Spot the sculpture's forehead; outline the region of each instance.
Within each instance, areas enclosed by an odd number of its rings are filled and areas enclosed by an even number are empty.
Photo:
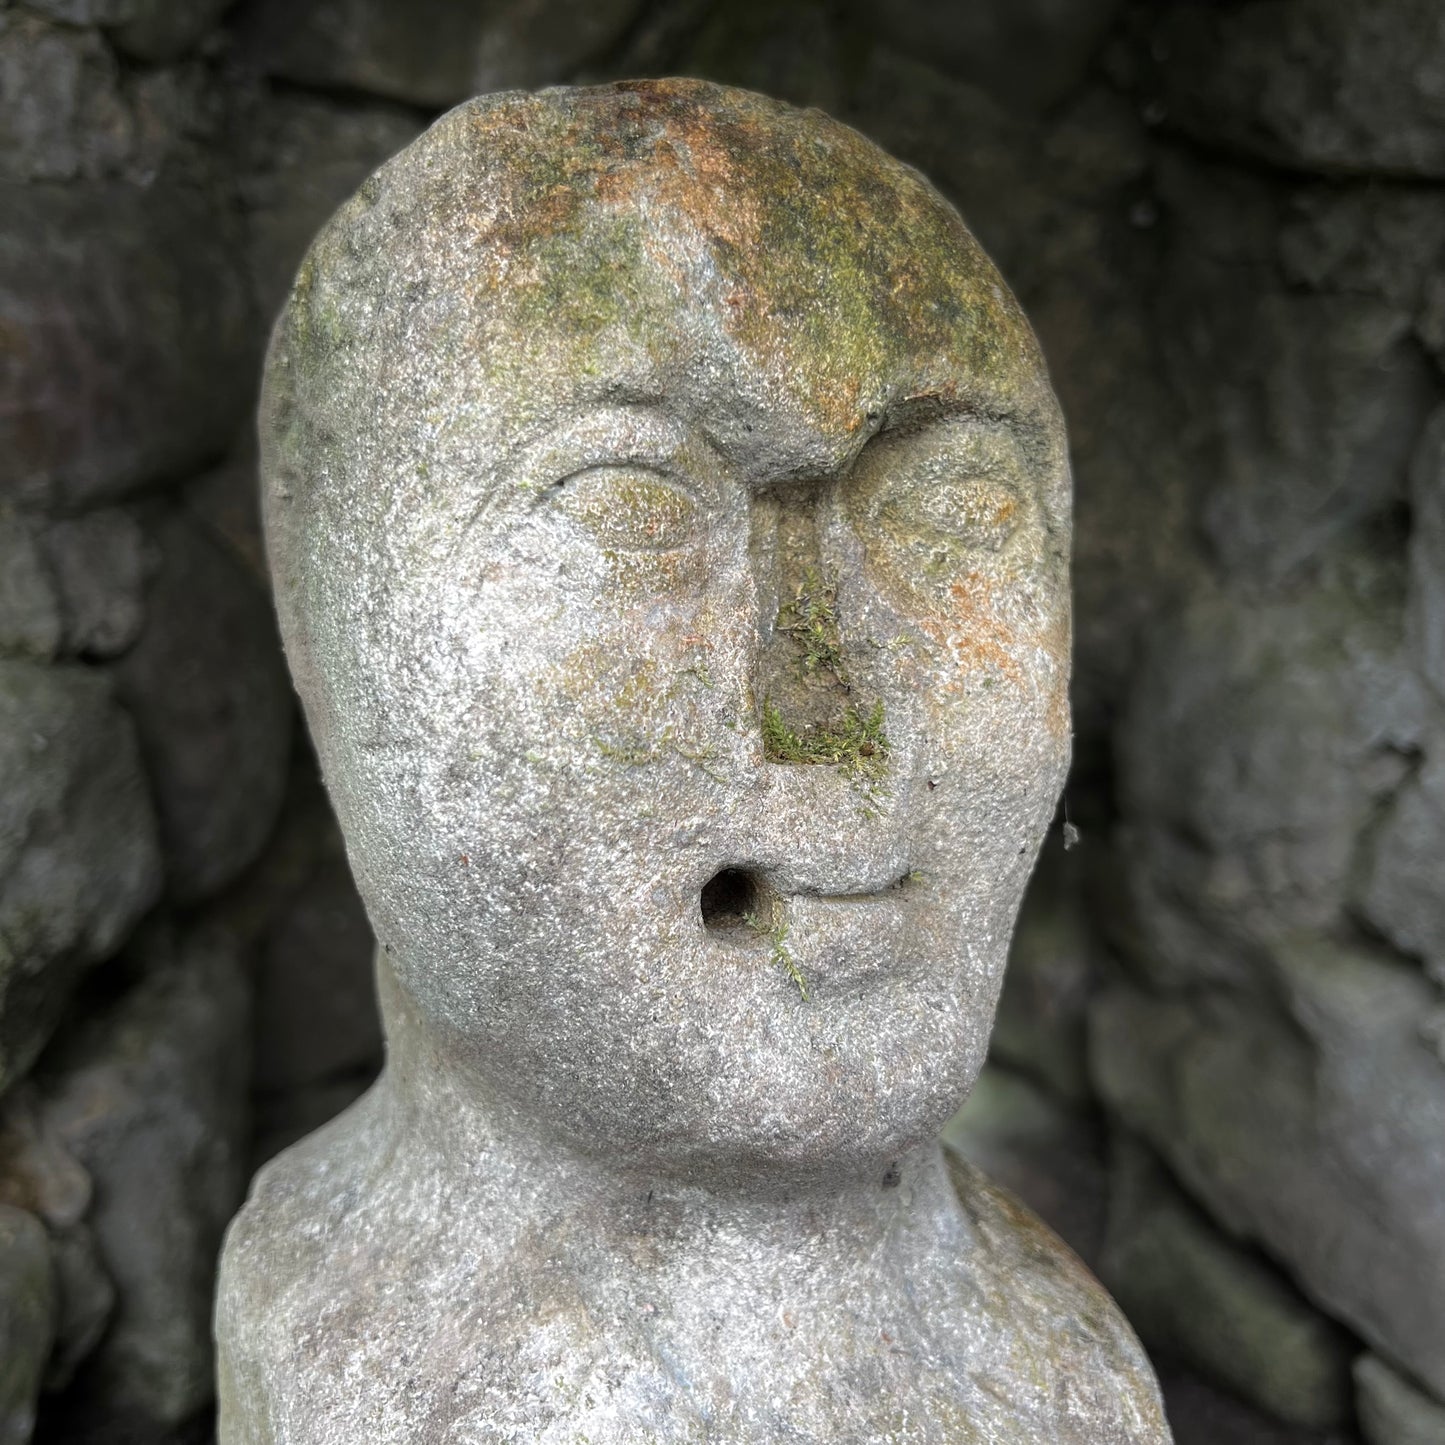
[[[373,178],[316,244],[293,300],[292,351],[348,355],[354,371],[377,370],[377,409],[401,416],[443,416],[522,429],[583,392],[666,394],[745,432],[783,414],[839,449],[909,398],[1036,418],[1052,431],[1057,417],[1032,332],[986,257],[955,214],[920,177],[841,124],[752,95],[688,80],[486,97],[453,111]],[[400,379],[398,356],[412,360],[411,376]]]

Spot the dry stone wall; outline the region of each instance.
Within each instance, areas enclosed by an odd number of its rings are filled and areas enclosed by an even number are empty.
[[[1026,902],[986,1079],[948,1137],[1041,1209],[1112,1286],[1160,1362],[1180,1442],[1445,1441],[1445,259],[1445,14],[1433,0],[1106,0],[878,6],[855,0],[569,0],[472,6],[441,0],[0,0],[0,1441],[205,1439],[211,1390],[208,1315],[216,1243],[255,1163],[355,1098],[379,1063],[367,930],[295,716],[265,593],[249,422],[265,331],[312,232],[363,177],[446,106],[479,89],[648,74],[695,73],[829,108],[928,173],[961,208],[1035,320],[1070,422],[1077,485],[1075,767],[1068,808]]]

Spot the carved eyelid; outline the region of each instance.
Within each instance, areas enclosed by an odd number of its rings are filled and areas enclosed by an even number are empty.
[[[662,552],[680,549],[698,539],[703,514],[701,501],[694,489],[680,480],[672,470],[645,463],[608,460],[582,467],[568,474],[548,489],[548,499],[574,522],[590,531],[600,544],[613,549]]]

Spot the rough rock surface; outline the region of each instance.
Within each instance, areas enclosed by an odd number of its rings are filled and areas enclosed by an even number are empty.
[[[1301,930],[1337,925],[1352,894],[1359,836],[1408,774],[1431,712],[1403,647],[1403,570],[1388,560],[1361,555],[1338,557],[1314,585],[1268,601],[1231,593],[1201,594],[1180,616],[1155,627],[1116,739],[1125,825],[1122,842],[1139,935],[1134,968],[1161,985],[1257,981],[1260,945]]]
[[[213,1390],[210,1323],[214,1262],[220,1236],[245,1187],[249,992],[240,963],[227,939],[202,933],[174,938],[159,927],[146,930],[132,946],[124,963],[140,974],[134,986],[62,1038],[46,1056],[38,1076],[45,1126],[94,1181],[94,1197],[87,1219],[116,1292],[114,1316],[99,1344],[83,1365],[76,1389],[92,1411],[109,1410],[151,1421],[153,1429],[180,1423],[208,1404]]]
[[[1334,174],[1445,176],[1445,18],[1433,0],[1262,0],[1258,3],[1214,5],[1168,0],[1153,18],[1148,51],[1158,68],[1151,77],[1160,112],[1171,122],[1207,142],[1235,148],[1285,166]]]
[[[1147,1149],[1120,1133],[1111,1142],[1108,1230],[1099,1271],[1150,1349],[1184,1362],[1274,1418],[1316,1431],[1345,1426],[1352,1416],[1351,1361],[1357,1348],[1349,1335],[1312,1307],[1267,1261],[1230,1240],[1187,1198]]]
[[[154,533],[161,560],[147,596],[148,620],[140,639],[117,666],[118,692],[131,712],[155,795],[169,889],[175,900],[190,903],[211,895],[238,875],[256,856],[276,822],[286,781],[292,722],[291,694],[276,647],[274,623],[265,595],[239,562],[182,512],[164,518]]]
[[[1236,1234],[1259,1242],[1288,1269],[1307,1294],[1445,1395],[1445,1362],[1436,1344],[1445,1334],[1445,1161],[1438,1146],[1445,1120],[1445,1064],[1422,1030],[1439,996],[1419,969],[1386,953],[1305,937],[1274,947],[1267,956],[1273,996],[1220,990],[1201,997],[1157,998],[1120,985],[1093,1005],[1091,1062],[1104,1103],[1163,1155],[1189,1190]]]
[[[260,423],[268,539],[287,650],[378,941],[389,1064],[375,1087],[339,1120],[269,1164],[228,1239],[218,1311],[223,1441],[467,1438],[482,1433],[634,1438],[1146,1441],[1168,1439],[1146,1362],[1108,1297],[1039,1224],[968,1171],[952,1181],[934,1137],[981,1067],[1011,925],[1066,767],[1068,474],[1059,414],[1027,321],[957,216],[918,176],[835,122],[742,92],[676,81],[484,98],[450,113],[360,189],[313,245],[273,340]]]
[[[1431,1399],[1377,1356],[1366,1354],[1359,1357],[1354,1373],[1358,1396],[1358,1410],[1360,1426],[1368,1445],[1445,1445],[1445,1406],[1437,1399]]]
[[[40,1096],[31,1083],[24,1082],[7,1092],[0,1116],[0,1203],[24,1209],[43,1222],[49,1235],[55,1290],[54,1342],[45,1370],[45,1388],[52,1390],[65,1386],[80,1361],[94,1348],[110,1318],[115,1296],[114,1288],[99,1259],[94,1237],[84,1220],[93,1198],[92,1179],[43,1119]]]
[[[48,667],[24,661],[0,661],[0,795],[6,802],[0,817],[0,1088],[22,1074],[42,1048],[83,970],[113,953],[158,892],[161,880],[154,819],[129,721],[113,701],[108,679],[80,667]]]
[[[250,262],[261,315],[270,320],[284,301],[309,242],[330,215],[378,165],[409,143],[423,127],[418,114],[404,107],[380,102],[343,104],[316,96],[282,93],[269,98],[242,136],[240,194],[246,209]],[[254,491],[254,472],[248,482]]]
[[[44,1228],[34,1217],[15,1207],[0,1202],[0,1441],[7,1445],[26,1445],[31,1438],[40,1386],[54,1326],[53,1287],[49,1247]]]

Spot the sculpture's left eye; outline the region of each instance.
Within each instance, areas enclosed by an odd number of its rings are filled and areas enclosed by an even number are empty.
[[[700,527],[699,501],[685,488],[641,466],[594,466],[571,476],[556,489],[556,507],[587,530],[599,545],[608,549],[664,551],[683,547],[695,539]]]

